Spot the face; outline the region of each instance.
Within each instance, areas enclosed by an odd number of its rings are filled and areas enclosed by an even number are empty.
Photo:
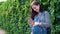
[[[39,12],[40,8],[40,6],[38,5],[32,5],[32,9],[37,12]]]

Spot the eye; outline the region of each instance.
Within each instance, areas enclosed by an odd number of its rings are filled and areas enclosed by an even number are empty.
[[[38,6],[34,5],[33,4],[32,9],[36,9],[37,7]]]
[[[33,7],[33,9],[36,9],[36,7]]]

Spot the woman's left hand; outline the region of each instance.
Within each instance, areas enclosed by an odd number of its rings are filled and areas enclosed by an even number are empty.
[[[33,26],[36,26],[40,24],[35,22]]]
[[[40,27],[41,23],[34,23],[33,27],[34,26],[38,26],[39,25]]]

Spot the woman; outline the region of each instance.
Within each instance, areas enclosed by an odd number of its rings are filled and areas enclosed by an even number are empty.
[[[47,34],[47,28],[50,27],[50,16],[48,12],[47,11],[43,11],[42,7],[40,3],[36,1],[33,1],[31,4],[32,11],[31,14],[31,18],[28,18],[28,21],[31,27],[31,34]],[[48,32],[48,34],[49,34],[49,33]]]

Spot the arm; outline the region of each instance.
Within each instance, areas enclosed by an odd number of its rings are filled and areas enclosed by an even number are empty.
[[[49,27],[50,25],[50,14],[47,12],[45,12],[45,22],[39,23],[40,26],[45,27]]]
[[[36,26],[40,24],[35,22],[30,18],[28,18],[28,21],[29,25],[34,26]]]

